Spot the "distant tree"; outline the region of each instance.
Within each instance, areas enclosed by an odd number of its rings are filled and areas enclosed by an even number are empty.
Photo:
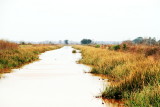
[[[90,39],[82,39],[81,42],[81,44],[91,44],[92,42],[92,40]]]
[[[67,44],[68,44],[68,40],[64,40],[64,43]]]
[[[140,44],[151,45],[156,45],[157,43],[156,38],[155,37],[151,38],[152,37],[146,38],[139,37],[135,39],[132,41],[132,42],[136,44]]]
[[[51,41],[49,41],[48,44],[52,45],[55,44]]]
[[[22,45],[26,45],[27,44],[23,41],[20,41],[21,46]]]
[[[137,38],[132,41],[132,42],[136,44],[139,44],[143,43],[143,38],[141,37],[137,37]]]
[[[59,40],[59,44],[63,43],[61,42],[63,41]]]
[[[156,42],[158,43],[159,46],[160,44],[160,40]]]
[[[31,41],[30,43],[29,41],[28,45],[32,45]]]
[[[146,38],[143,40],[143,44],[149,45],[153,45],[157,44],[155,36],[154,38],[148,37],[150,38]]]
[[[155,38],[151,38],[150,46],[151,45],[155,45],[156,43],[156,38],[154,37]]]

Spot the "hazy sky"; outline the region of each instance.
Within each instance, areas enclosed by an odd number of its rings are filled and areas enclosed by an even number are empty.
[[[149,37],[147,36],[155,37],[160,40],[160,0],[0,0],[0,39],[17,40],[35,41],[52,40],[65,40],[63,39],[75,40],[77,41],[83,38],[88,38],[96,40],[109,41],[119,41],[128,39],[132,39],[138,36]]]

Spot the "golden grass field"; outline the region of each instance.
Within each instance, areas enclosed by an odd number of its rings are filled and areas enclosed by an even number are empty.
[[[105,89],[102,93],[102,97],[108,99],[119,99],[125,102],[125,106],[134,107],[160,107],[160,85],[159,87],[160,81],[160,48],[157,46],[131,46],[127,48],[123,48],[118,50],[114,50],[109,47],[92,46],[74,45],[73,48],[81,50],[82,58],[79,62],[85,64],[90,65],[92,68],[91,73],[104,75],[108,78],[111,83],[111,85]],[[59,45],[21,45],[14,43],[2,40],[0,40],[0,76],[4,73],[11,72],[11,69],[16,68],[28,63],[39,59],[38,55],[44,52],[62,47]],[[77,52],[74,49],[72,52],[73,53]]]
[[[39,54],[44,52],[47,51],[59,48],[62,46],[54,45],[19,45],[15,43],[10,42],[1,40],[0,43],[0,74],[7,73],[5,72],[10,72],[10,69],[19,67],[27,63],[37,60],[39,58],[38,56]]]
[[[106,49],[96,48],[91,46],[87,46],[77,45],[72,47],[81,50],[82,56],[83,57],[80,61],[80,64],[81,63],[93,66],[92,67],[91,73],[102,74],[107,76],[110,77],[111,83],[111,85],[105,89],[102,95],[103,98],[114,99],[124,99],[125,105],[130,107],[134,106],[141,107],[159,107],[160,105],[160,85],[159,87],[160,81],[160,60],[153,58],[156,56],[147,56],[141,52],[140,53],[136,52],[127,52],[110,50],[105,48]]]

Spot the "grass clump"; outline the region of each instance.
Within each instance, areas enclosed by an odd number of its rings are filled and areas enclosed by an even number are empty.
[[[72,50],[72,53],[76,53],[76,50]]]
[[[100,48],[100,45],[97,44],[96,46],[95,44],[95,48]]]
[[[122,47],[119,45],[114,45],[109,48],[111,50],[118,50]]]
[[[128,98],[128,96],[129,96],[134,92],[138,92],[143,90],[145,88],[143,87],[150,86],[156,86],[154,87],[158,86],[160,79],[160,66],[158,65],[151,64],[150,66],[150,62],[145,62],[146,61],[142,62],[139,62],[139,65],[140,63],[142,67],[143,65],[143,70],[139,71],[140,70],[135,69],[135,72],[133,68],[132,72],[129,75],[120,81],[117,85],[111,86],[104,91],[103,96],[103,97],[110,98],[115,98],[113,97],[117,98],[114,96],[119,96],[119,98]],[[127,92],[127,97],[126,95]],[[118,91],[118,95],[117,93]]]
[[[150,86],[146,87],[141,91],[138,93],[132,93],[130,98],[129,99],[126,103],[126,106],[133,107],[133,106],[136,107],[134,106],[139,107],[159,107],[160,105],[160,87],[155,87]]]
[[[103,98],[116,99],[127,99],[125,102],[126,106],[142,106],[140,107],[156,106],[158,107],[160,103],[159,98],[160,100],[160,93],[159,89],[160,79],[160,60],[153,60],[152,58],[146,57],[145,53],[147,52],[145,51],[144,50],[143,54],[139,53],[135,53],[118,51],[106,50],[98,48],[96,48],[88,46],[73,46],[76,48],[82,51],[83,60],[81,58],[80,62],[85,64],[92,65],[93,70],[92,68],[91,72],[94,73],[103,74],[108,76],[112,78],[115,82],[105,89],[102,95]],[[149,51],[147,55],[151,55],[156,53],[154,52],[159,50],[152,49],[154,50]],[[126,49],[125,45],[123,48]]]

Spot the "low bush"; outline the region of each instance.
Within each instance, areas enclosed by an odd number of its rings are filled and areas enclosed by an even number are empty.
[[[95,45],[95,48],[100,48],[100,45]]]
[[[120,49],[120,45],[114,45],[110,47],[110,50],[119,50]]]
[[[127,49],[127,45],[125,44],[124,43],[122,49],[125,50]]]
[[[72,53],[76,53],[76,50],[72,50]]]

